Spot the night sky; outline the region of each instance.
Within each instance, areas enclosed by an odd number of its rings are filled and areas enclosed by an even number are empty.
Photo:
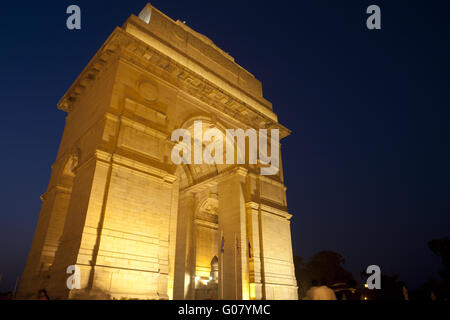
[[[293,215],[292,230],[294,254],[307,258],[321,250],[331,250],[341,253],[346,259],[346,266],[359,281],[359,272],[371,264],[378,264],[384,273],[397,274],[413,289],[441,268],[440,260],[426,247],[429,240],[450,235],[450,128],[450,88],[449,1],[355,1],[351,0],[307,1],[180,1],[158,0],[151,4],[172,18],[186,21],[187,25],[210,38],[263,83],[264,97],[272,102],[281,123],[292,130],[292,135],[282,141],[283,158],[289,211]],[[130,14],[138,14],[147,1],[72,1],[3,1],[1,5],[1,131],[1,162],[0,271],[4,276],[0,291],[12,290],[16,277],[22,273],[31,244],[41,205],[39,196],[45,193],[65,123],[65,113],[56,109],[56,104],[116,26],[121,26]],[[80,5],[82,13],[82,31],[69,31],[66,27],[66,7],[72,4]],[[366,28],[366,8],[372,4],[380,5],[382,15],[382,30],[370,31]]]

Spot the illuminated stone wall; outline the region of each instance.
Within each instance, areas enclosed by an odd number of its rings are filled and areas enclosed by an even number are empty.
[[[122,28],[116,28],[59,103],[58,107],[68,113],[64,132],[47,191],[42,197],[43,203],[34,239],[20,286],[19,297],[32,298],[40,288],[46,288],[51,298],[134,299],[189,299],[209,297],[223,299],[297,299],[297,289],[293,265],[290,226],[291,215],[287,211],[282,169],[275,176],[260,176],[260,165],[173,165],[170,155],[174,144],[170,139],[172,131],[179,128],[192,129],[193,120],[202,120],[205,127],[226,128],[278,128],[282,139],[289,134],[289,130],[280,125],[270,103],[262,97],[262,84],[210,40],[179,21],[174,21],[148,5],[139,17],[131,16]],[[74,264],[81,269],[81,290],[68,290],[66,268]],[[211,278],[211,263],[216,256],[219,267],[217,284]]]

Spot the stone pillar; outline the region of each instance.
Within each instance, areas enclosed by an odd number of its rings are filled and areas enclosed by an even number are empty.
[[[223,252],[220,253],[219,262],[219,295],[220,299],[229,300],[244,300],[249,299],[248,258],[248,248],[246,218],[245,197],[245,179],[247,174],[247,170],[240,168],[236,168],[218,184],[219,214],[218,222],[219,228],[219,248],[222,248],[222,237],[223,239]]]
[[[28,259],[21,281],[18,296],[20,298],[31,298],[37,295],[38,290],[47,288],[50,276],[50,271],[54,262],[56,251],[58,250],[65,223],[72,190],[74,176],[73,169],[77,162],[74,161],[75,157],[71,155],[68,159],[66,156],[58,159],[52,167],[52,177],[47,191],[41,197],[42,202],[43,201],[37,227]],[[78,156],[75,160],[78,161]]]
[[[177,248],[176,244],[177,240],[178,216],[179,190],[179,181],[176,181],[173,186],[172,193],[172,199],[170,219],[169,236],[169,265],[168,288],[168,295],[170,300],[174,300],[174,290],[175,272],[175,268],[176,252]]]
[[[249,275],[250,297],[251,300],[261,300],[265,298],[262,277],[263,279],[263,271],[262,256],[263,252],[260,241],[259,204],[254,202],[249,202],[246,204],[247,214],[247,231],[249,242]]]
[[[68,211],[67,220],[65,225],[60,247],[56,253],[54,265],[52,269],[50,285],[48,289],[51,298],[64,299],[69,297],[69,291],[66,285],[66,281],[69,276],[66,272],[68,266],[73,265],[77,265],[81,270],[81,289],[88,290],[88,281],[92,277],[94,252],[97,241],[97,235],[100,231],[101,216],[103,205],[105,188],[107,181],[110,164],[93,156],[77,168],[77,170],[72,191],[72,195]]]
[[[195,202],[195,198],[193,194],[189,193],[185,193],[179,196],[178,218],[177,225],[175,264],[174,288],[173,299],[178,300],[189,299],[191,290],[192,266],[192,259],[193,241],[192,237],[193,231],[193,221]]]
[[[295,277],[295,272],[293,263],[293,259],[290,230],[290,220],[292,216],[286,211],[262,204],[259,207],[260,252],[261,266],[261,280],[263,284],[263,299],[272,300],[298,300],[297,289],[297,283]]]
[[[71,194],[71,187],[56,185],[48,191],[42,197],[43,201],[41,213],[32,246],[21,282],[18,295],[19,298],[31,298],[36,295],[39,289],[47,288],[50,272],[54,261],[55,255],[60,243],[60,239],[64,227],[66,216]]]

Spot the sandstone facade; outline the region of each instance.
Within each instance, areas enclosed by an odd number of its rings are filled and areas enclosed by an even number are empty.
[[[282,168],[274,177],[259,175],[259,165],[174,165],[171,161],[171,131],[180,128],[192,129],[194,121],[202,120],[204,127],[255,129],[278,128],[283,139],[290,131],[279,124],[270,102],[263,98],[261,83],[206,37],[194,31],[180,21],[174,21],[148,4],[139,17],[132,15],[122,27],[116,28],[59,103],[58,107],[68,113],[64,132],[47,191],[42,197],[43,203],[37,228],[19,290],[19,297],[30,298],[44,287],[51,298],[144,299],[298,299],[292,253],[290,223],[291,216],[288,212]],[[66,271],[71,264],[81,269],[81,290],[69,290],[65,282],[69,276]]]

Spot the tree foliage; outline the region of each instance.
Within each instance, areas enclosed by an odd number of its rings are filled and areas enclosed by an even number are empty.
[[[299,288],[299,297],[302,298],[311,285],[314,280],[320,283],[332,286],[342,283],[346,284],[351,281],[354,281],[352,273],[344,269],[343,264],[345,263],[345,259],[338,253],[331,251],[321,251],[310,258],[308,262],[306,262],[300,257],[294,257],[294,261],[296,272],[296,276]]]
[[[431,251],[442,259],[443,269],[440,274],[447,285],[450,283],[450,238],[446,237],[447,238],[436,239],[429,241],[428,245]]]

